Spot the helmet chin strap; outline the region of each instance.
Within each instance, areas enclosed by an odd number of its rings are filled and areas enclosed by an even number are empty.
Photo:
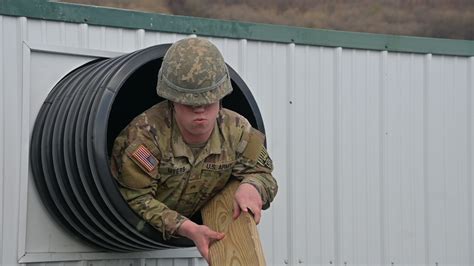
[[[174,114],[175,110],[174,109],[174,102],[170,101],[172,100],[167,100],[168,102],[168,106],[171,113],[172,114]]]

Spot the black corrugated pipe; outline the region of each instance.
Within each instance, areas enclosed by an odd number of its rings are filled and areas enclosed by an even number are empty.
[[[103,250],[123,252],[192,246],[193,242],[184,238],[174,238],[165,242],[161,233],[134,213],[122,197],[116,183],[109,170],[109,159],[114,139],[133,118],[153,105],[162,100],[156,93],[157,74],[170,43],[151,47],[115,58],[94,60],[76,69],[67,75],[52,89],[42,106],[36,119],[30,146],[30,162],[35,183],[44,204],[56,221],[71,233]],[[223,105],[245,116],[254,127],[264,132],[263,122],[257,105],[247,86],[235,71],[229,66],[229,70],[234,91],[224,99]]]

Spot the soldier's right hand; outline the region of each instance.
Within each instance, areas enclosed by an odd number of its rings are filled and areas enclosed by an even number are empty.
[[[195,244],[198,250],[207,262],[210,265],[209,250],[209,246],[214,242],[223,239],[226,234],[218,232],[212,230],[208,227],[204,225],[199,225],[187,219],[178,229],[178,234],[182,236],[186,237],[192,240]]]

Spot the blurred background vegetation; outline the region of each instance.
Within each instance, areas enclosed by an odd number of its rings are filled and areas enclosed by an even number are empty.
[[[67,2],[138,10],[150,12],[251,22],[278,24],[313,28],[401,35],[474,40],[474,0],[316,0],[194,0],[61,0]]]

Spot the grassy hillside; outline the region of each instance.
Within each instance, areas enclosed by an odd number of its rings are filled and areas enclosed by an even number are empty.
[[[474,40],[474,0],[326,0],[262,0],[258,1],[252,0],[137,0],[133,1],[123,0],[65,0],[62,2],[72,2],[140,10],[162,13],[210,18],[289,25],[316,28],[350,31],[405,35]]]

